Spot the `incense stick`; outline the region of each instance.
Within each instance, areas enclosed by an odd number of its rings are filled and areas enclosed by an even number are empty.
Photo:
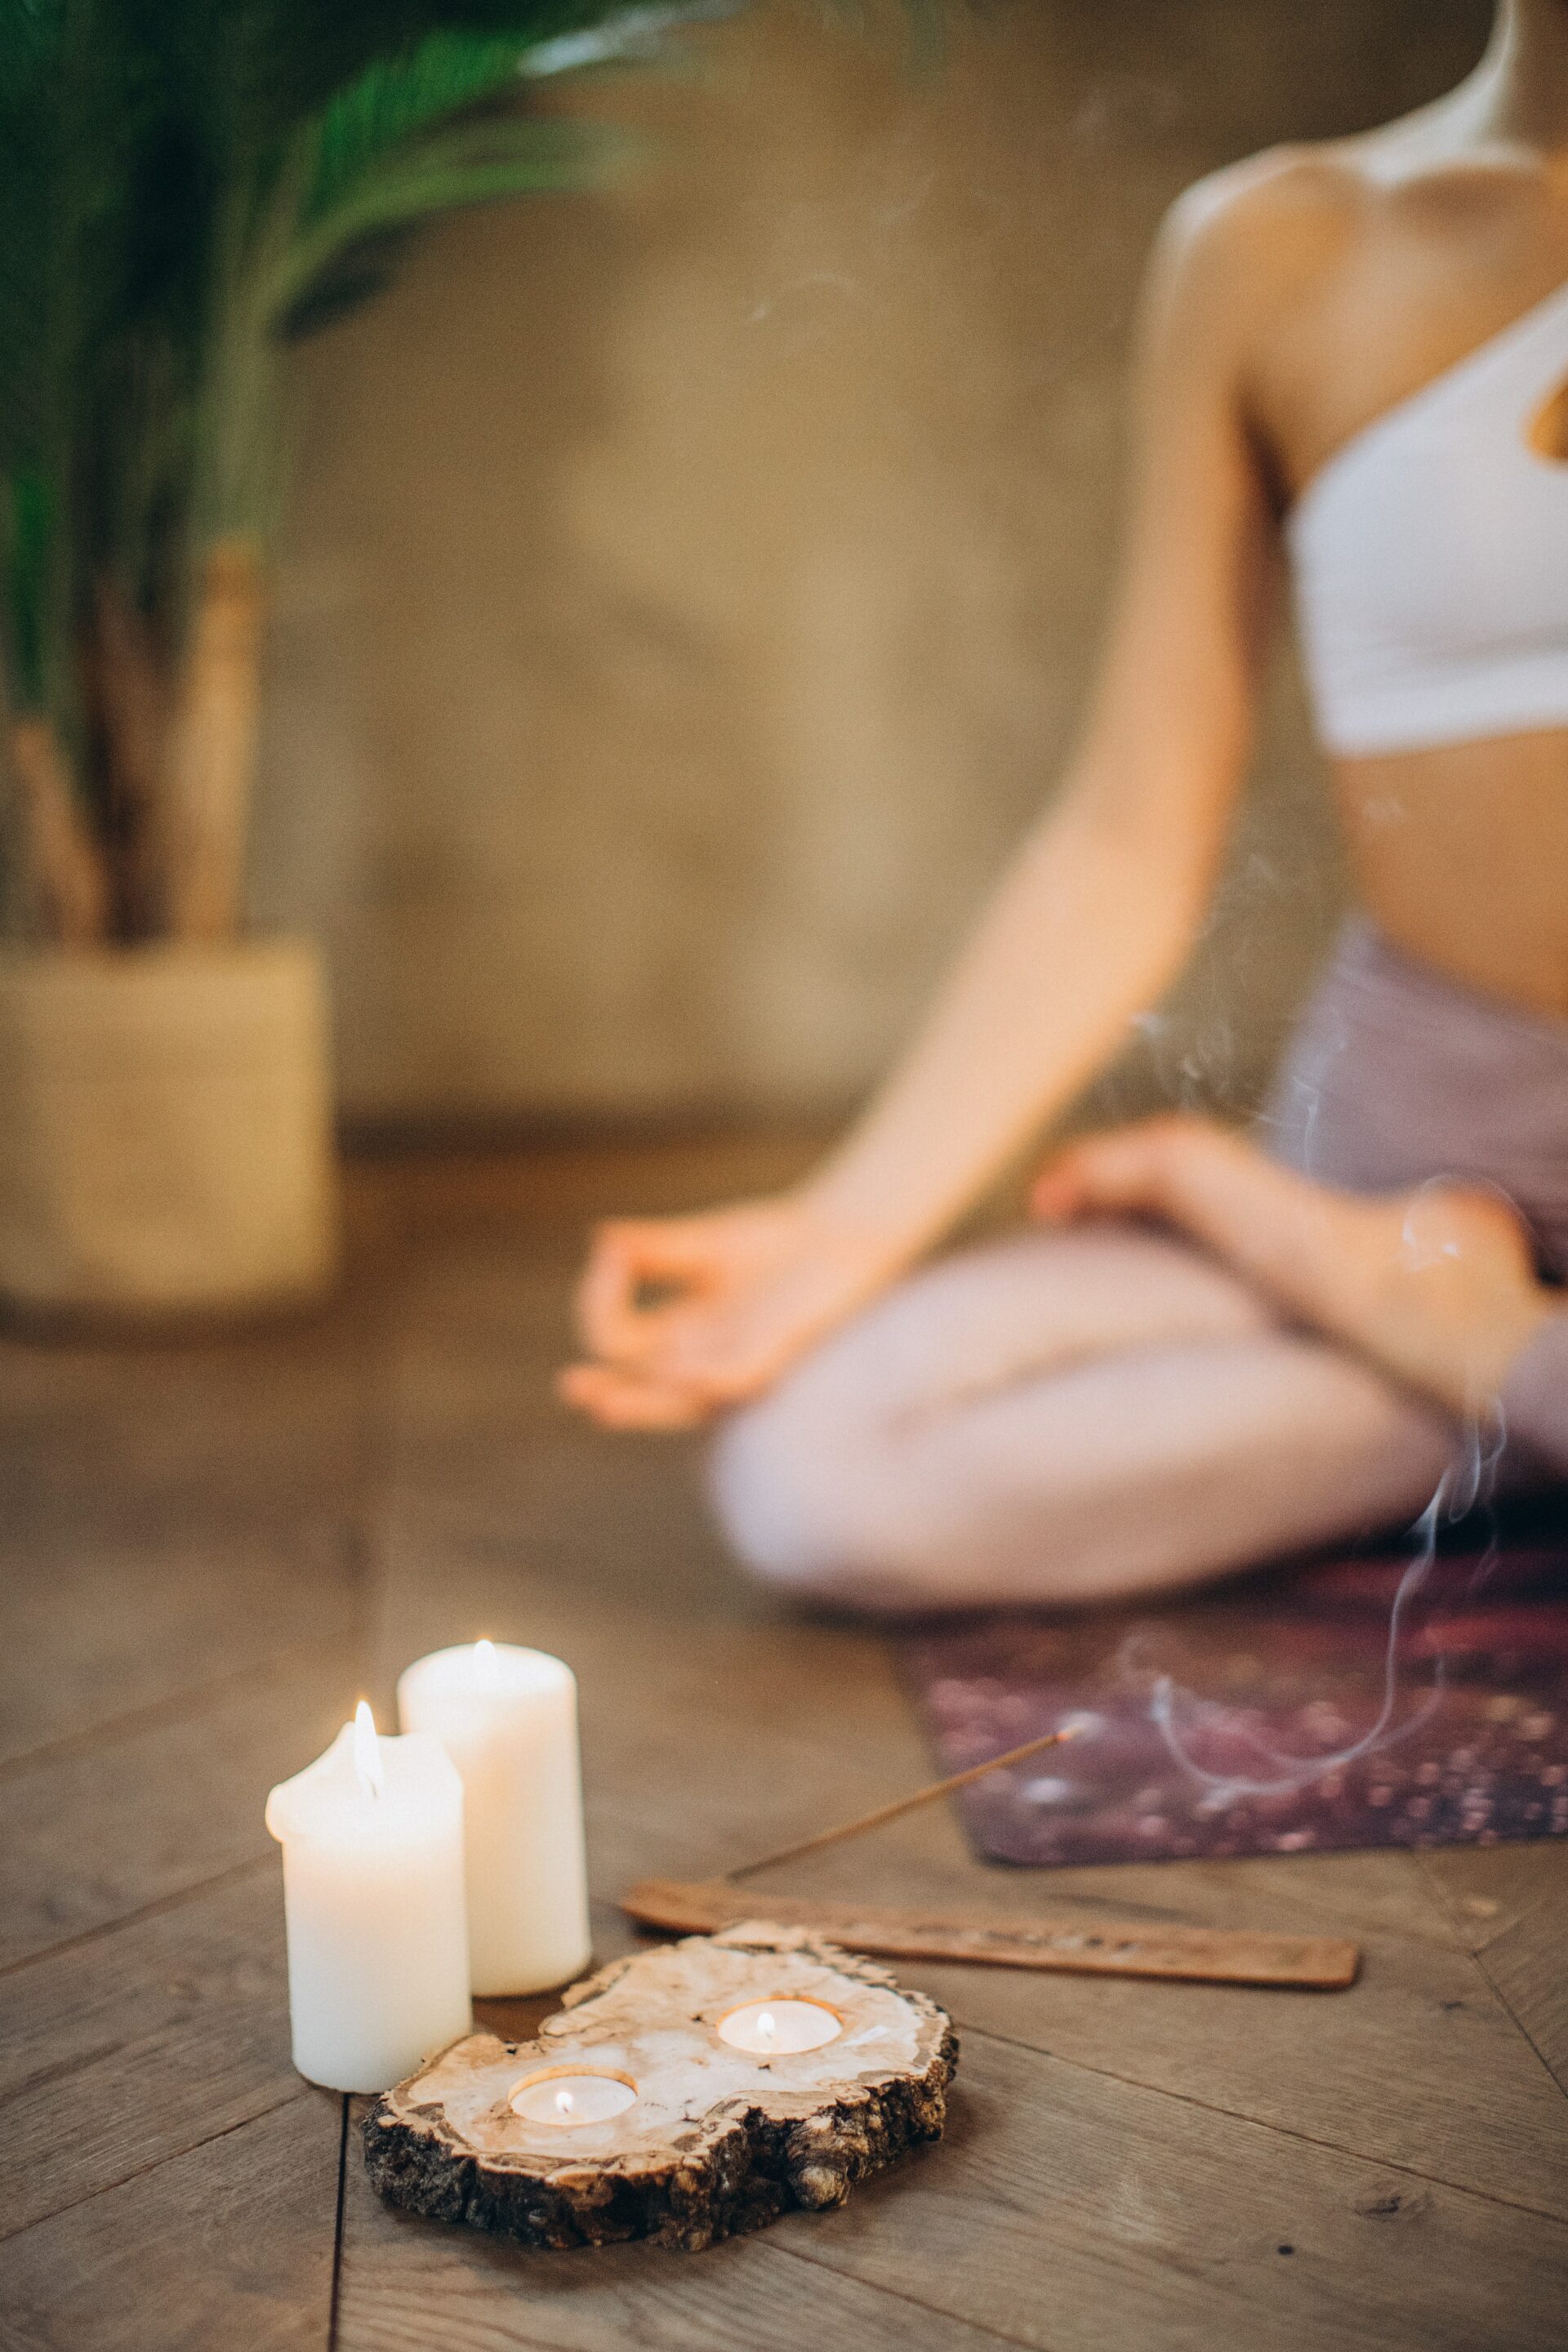
[[[726,1883],[748,1877],[774,1865],[798,1858],[879,1826],[911,1811],[957,1790],[991,1773],[1019,1763],[1075,1736],[1077,1727],[1068,1727],[1026,1742],[986,1761],[931,1784],[882,1807],[736,1867],[724,1874]]]

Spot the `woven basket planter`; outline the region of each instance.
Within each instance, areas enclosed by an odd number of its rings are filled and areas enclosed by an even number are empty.
[[[338,1218],[323,982],[318,953],[308,943],[278,940],[211,948],[154,946],[96,952],[10,950],[0,962],[0,1305],[23,1317],[132,1322],[234,1316],[309,1303],[329,1287],[337,1262]]]

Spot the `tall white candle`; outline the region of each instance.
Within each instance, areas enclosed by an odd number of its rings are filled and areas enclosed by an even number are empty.
[[[468,1933],[473,1991],[481,1994],[521,1993],[553,1987],[582,1972],[590,1956],[574,1676],[560,1660],[529,1648],[483,1642],[432,1653],[406,1668],[398,1684],[399,1718],[406,1733],[431,1733],[442,1742],[462,1776],[465,1796]]]
[[[384,2091],[471,2026],[464,1891],[462,1780],[440,1744],[426,1737],[379,1738],[365,1702],[318,1760],[269,1793],[266,1826],[282,1844],[290,2010],[295,2067],[310,2080],[340,2091]]]

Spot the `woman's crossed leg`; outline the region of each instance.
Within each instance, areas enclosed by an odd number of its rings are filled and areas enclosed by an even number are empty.
[[[1242,1281],[1181,1240],[1127,1223],[1105,1223],[1015,1236],[936,1262],[878,1301],[721,1427],[711,1463],[714,1499],[733,1548],[757,1575],[794,1591],[855,1607],[904,1611],[1002,1602],[1079,1603],[1172,1588],[1415,1517],[1429,1500],[1455,1448],[1454,1423],[1332,1341],[1290,1326]]]

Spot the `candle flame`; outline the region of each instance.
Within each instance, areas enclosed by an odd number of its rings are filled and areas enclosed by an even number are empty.
[[[362,1698],[356,1707],[353,1724],[353,1762],[362,1790],[367,1796],[379,1797],[384,1788],[384,1770],[379,1738],[370,1704]]]
[[[775,2018],[770,2011],[764,2011],[757,2017],[756,2029],[760,2038],[770,2041],[775,2038],[777,2030]]]
[[[489,1639],[480,1637],[474,1645],[477,1679],[480,1687],[494,1690],[498,1681],[495,1644]]]
[[[563,2115],[570,2114],[574,2108],[574,2095],[569,2091],[563,2089],[555,2095],[555,2105],[557,2111]]]

